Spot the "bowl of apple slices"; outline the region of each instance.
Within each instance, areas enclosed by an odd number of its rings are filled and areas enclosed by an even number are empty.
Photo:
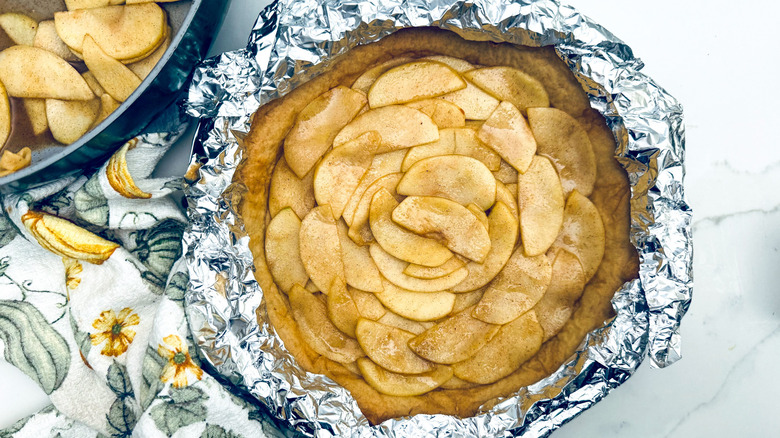
[[[33,1],[9,0],[0,5],[0,148],[0,190],[5,192],[26,189],[72,173],[101,162],[128,140],[137,135],[164,109],[173,102],[188,80],[197,62],[203,59],[218,29],[228,2],[192,0],[85,0]]]

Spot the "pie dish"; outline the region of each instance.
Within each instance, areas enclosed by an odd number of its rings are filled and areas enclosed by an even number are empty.
[[[601,115],[592,109],[579,83],[552,49],[467,41],[448,31],[420,28],[399,31],[372,44],[354,48],[336,60],[324,73],[258,110],[245,141],[246,155],[237,177],[249,190],[240,204],[270,322],[303,369],[328,376],[350,391],[370,423],[419,413],[471,416],[497,400],[548,376],[570,357],[585,336],[612,316],[611,296],[638,273],[638,259],[629,239],[629,183],[625,172],[614,158],[615,142]]]

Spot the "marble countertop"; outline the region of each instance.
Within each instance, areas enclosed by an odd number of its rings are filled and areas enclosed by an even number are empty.
[[[627,43],[646,64],[645,71],[684,105],[687,140],[687,198],[694,211],[695,284],[693,305],[682,323],[683,359],[666,369],[652,369],[647,362],[624,385],[555,433],[554,437],[676,437],[767,436],[780,427],[773,393],[780,393],[780,380],[774,376],[774,360],[780,359],[780,221],[780,153],[774,127],[780,119],[780,86],[773,78],[780,64],[769,42],[776,41],[776,18],[780,13],[780,3],[748,0],[735,7],[733,2],[696,0],[682,1],[627,2],[616,0],[570,0],[573,5]],[[25,375],[0,360],[0,429],[48,404],[48,399]],[[231,24],[221,30],[212,53],[242,47],[258,12],[267,1],[233,0],[227,18]],[[186,168],[189,140],[184,140],[166,160],[166,169]]]

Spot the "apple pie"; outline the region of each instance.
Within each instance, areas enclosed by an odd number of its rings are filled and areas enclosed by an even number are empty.
[[[602,116],[592,108],[578,81],[550,47],[537,48],[465,40],[451,32],[429,28],[401,30],[376,42],[355,48],[333,62],[325,72],[255,112],[238,178],[249,189],[240,202],[270,322],[303,369],[330,377],[351,392],[370,423],[421,413],[471,416],[503,397],[550,375],[576,351],[586,334],[613,316],[610,300],[617,289],[637,275],[638,259],[629,237],[630,188],[626,173],[614,158],[616,144]]]

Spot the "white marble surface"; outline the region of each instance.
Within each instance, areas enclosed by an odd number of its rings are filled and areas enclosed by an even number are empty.
[[[646,364],[622,387],[555,433],[554,437],[696,437],[773,436],[780,427],[776,398],[780,385],[773,368],[780,357],[780,195],[780,153],[775,126],[780,118],[780,87],[775,78],[780,67],[776,47],[776,18],[780,13],[780,3],[757,0],[738,2],[718,0],[631,2],[616,0],[571,0],[573,5],[625,41],[646,64],[645,71],[684,104],[687,135],[687,198],[694,210],[695,280],[694,302],[682,325],[683,360],[666,369],[652,369]],[[25,376],[0,360],[0,429],[47,404],[44,394]],[[267,1],[233,0],[229,14],[230,25],[223,28],[214,51],[242,47],[255,16]],[[189,150],[184,140],[165,166],[174,169],[181,165]]]

